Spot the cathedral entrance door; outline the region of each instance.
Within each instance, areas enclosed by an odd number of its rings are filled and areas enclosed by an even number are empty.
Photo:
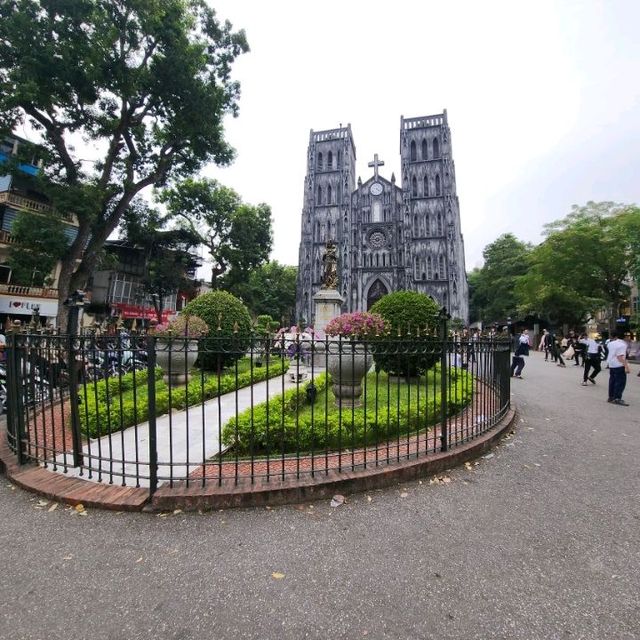
[[[367,310],[369,310],[374,303],[389,292],[387,288],[380,280],[376,280],[369,289],[367,296]]]

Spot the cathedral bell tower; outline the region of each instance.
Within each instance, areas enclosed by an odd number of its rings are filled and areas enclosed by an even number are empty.
[[[302,229],[299,258],[296,305],[296,320],[310,324],[314,321],[313,295],[321,287],[322,269],[322,258],[328,241],[332,240],[337,244],[339,278],[338,289],[345,299],[351,285],[349,245],[350,213],[350,197],[355,185],[355,171],[356,151],[350,125],[335,129],[316,132],[310,131],[302,216]]]

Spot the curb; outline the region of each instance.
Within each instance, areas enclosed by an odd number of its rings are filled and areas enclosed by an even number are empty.
[[[0,442],[0,471],[6,475],[7,479],[21,488],[58,502],[74,505],[81,503],[86,507],[123,511],[139,511],[152,512],[172,510],[223,509],[241,507],[271,506],[317,500],[330,497],[336,493],[354,493],[387,487],[402,481],[409,481],[440,472],[476,458],[488,451],[515,424],[516,410],[512,408],[492,430],[473,440],[451,450],[396,464],[356,471],[331,472],[319,477],[301,480],[272,481],[258,484],[243,483],[204,487],[176,484],[172,487],[160,487],[150,499],[148,490],[98,483],[78,478],[72,478],[33,464],[19,466],[7,443],[5,433]]]
[[[191,486],[187,487],[182,483],[159,488],[143,510],[147,512],[165,511],[178,508],[187,511],[201,509],[224,509],[240,507],[255,507],[272,506],[318,500],[330,497],[337,493],[354,493],[387,487],[401,481],[410,481],[437,473],[476,458],[488,451],[515,423],[516,410],[511,408],[497,426],[483,435],[450,451],[430,455],[416,460],[360,471],[344,471],[340,473],[330,473],[316,479],[272,481],[258,485],[230,483],[226,485],[209,487]]]

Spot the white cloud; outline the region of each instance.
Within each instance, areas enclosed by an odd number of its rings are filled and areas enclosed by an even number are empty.
[[[638,201],[638,189],[629,168],[638,162],[628,143],[640,135],[640,107],[637,81],[640,47],[635,28],[640,17],[640,3],[632,2],[433,2],[342,2],[327,0],[320,5],[294,1],[222,0],[213,3],[219,16],[246,30],[252,51],[237,60],[233,75],[243,83],[239,118],[227,121],[227,137],[239,153],[231,168],[210,167],[206,173],[235,188],[250,203],[266,202],[273,207],[275,239],[273,257],[288,264],[296,264],[309,130],[330,128],[351,122],[357,149],[357,172],[365,179],[371,173],[366,164],[377,152],[384,161],[383,175],[399,174],[399,116],[419,116],[448,110],[469,269],[480,261],[482,247],[506,230],[535,241],[543,222],[565,215],[570,204],[593,198]],[[595,150],[607,163],[586,161]]]

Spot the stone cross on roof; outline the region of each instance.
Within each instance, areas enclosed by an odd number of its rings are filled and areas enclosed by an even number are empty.
[[[368,163],[368,166],[374,168],[374,173],[376,181],[378,178],[378,167],[384,165],[384,161],[378,160],[378,154],[374,154],[374,159],[373,161]]]

